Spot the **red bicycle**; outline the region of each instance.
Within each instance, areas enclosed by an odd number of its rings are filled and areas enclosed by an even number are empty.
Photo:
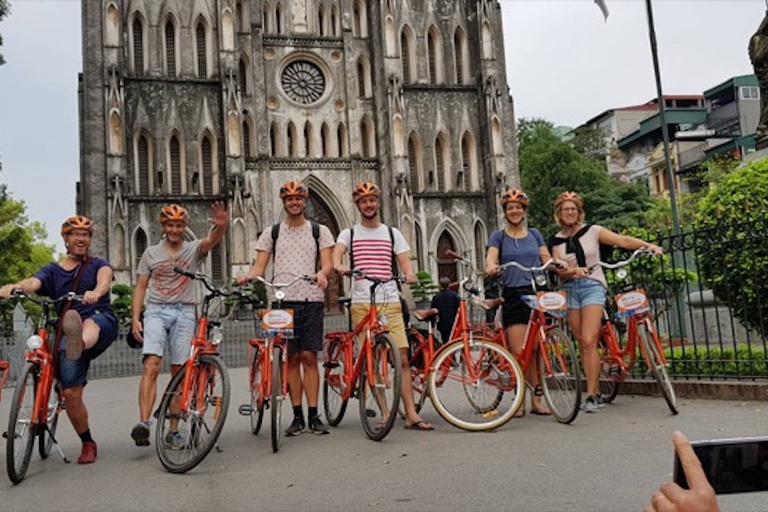
[[[9,414],[8,429],[3,435],[6,439],[6,452],[7,472],[11,481],[16,485],[23,480],[29,467],[35,439],[37,436],[39,454],[43,460],[48,457],[54,444],[65,463],[69,463],[55,438],[60,412],[64,407],[63,399],[60,397],[56,374],[57,360],[53,347],[58,321],[54,306],[61,302],[82,300],[82,296],[72,292],[55,299],[41,297],[35,298],[20,290],[14,290],[10,299],[26,298],[42,307],[42,318],[37,332],[28,338],[25,356],[26,363],[17,379]]]
[[[272,448],[275,453],[279,450],[282,436],[281,414],[283,401],[289,400],[288,393],[287,365],[288,359],[288,340],[293,338],[294,324],[294,310],[282,308],[286,289],[301,280],[315,282],[313,277],[301,275],[286,283],[277,283],[268,281],[261,277],[255,278],[266,286],[275,290],[273,308],[261,311],[260,326],[262,337],[249,339],[249,359],[251,363],[249,369],[250,405],[242,405],[239,409],[240,414],[250,415],[252,433],[257,436],[261,428],[265,407],[271,410],[271,434]]]
[[[359,401],[359,411],[363,429],[369,438],[376,441],[383,440],[393,427],[400,398],[401,366],[399,351],[387,331],[385,318],[380,317],[375,299],[375,290],[382,284],[393,280],[404,281],[404,278],[394,276],[388,279],[380,279],[354,269],[346,275],[364,278],[372,282],[370,289],[370,307],[364,318],[351,330],[328,333],[324,340],[323,363],[324,371],[323,398],[326,415],[330,425],[338,426],[344,416],[349,398],[356,396]],[[364,337],[358,352],[355,345],[359,335]],[[349,301],[339,301],[343,304]]]
[[[555,260],[551,259],[539,267],[526,267],[514,261],[507,262],[499,267],[503,269],[512,266],[522,271],[537,274],[531,281],[533,293],[521,296],[531,310],[522,352],[516,356],[526,376],[531,365],[535,365],[544,397],[556,420],[566,424],[574,421],[578,414],[580,406],[582,379],[578,355],[572,341],[561,328],[562,319],[566,314],[566,297],[563,291],[538,291],[536,287],[546,285],[546,278],[542,273],[553,264]],[[494,334],[493,340],[510,349],[504,327],[499,327]]]
[[[598,351],[601,357],[601,373],[600,386],[604,402],[611,402],[616,397],[620,386],[634,366],[637,359],[637,352],[639,347],[647,368],[657,382],[662,395],[672,413],[677,415],[676,395],[667,370],[667,361],[657,333],[650,315],[650,307],[645,291],[629,284],[629,289],[615,296],[614,300],[618,310],[616,317],[626,323],[626,343],[623,347],[616,330],[606,309],[598,342]],[[601,262],[597,264],[608,269],[618,269],[615,276],[621,280],[626,280],[629,275],[625,268],[640,255],[651,255],[646,249],[642,248],[633,252],[628,259],[612,264]]]

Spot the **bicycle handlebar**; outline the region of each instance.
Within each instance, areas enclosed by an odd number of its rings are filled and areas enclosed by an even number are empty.
[[[279,283],[271,282],[260,276],[258,276],[253,279],[262,283],[266,286],[272,288],[276,290],[281,290],[290,286],[291,286],[297,282],[303,280],[311,283],[315,283],[316,281],[314,277],[307,275],[296,275],[292,281],[285,283]]]
[[[387,278],[376,277],[368,274],[360,269],[355,268],[342,274],[355,277],[363,278],[375,283],[382,284],[387,282],[394,281],[403,283],[407,283],[407,278],[403,276],[391,276]]]
[[[238,288],[230,289],[222,286],[217,288],[213,283],[210,277],[201,272],[193,272],[180,266],[176,266],[172,269],[177,273],[195,280],[201,281],[205,287],[210,293],[211,296],[221,296],[225,297],[238,296],[247,299],[251,299],[251,293]]]
[[[85,295],[78,295],[73,290],[57,298],[42,297],[29,294],[23,290],[17,288],[12,291],[10,296],[7,300],[13,300],[25,298],[40,305],[50,305],[69,300],[81,302]]]
[[[652,254],[647,247],[641,247],[633,252],[629,258],[612,264],[601,261],[589,267],[589,271],[591,272],[598,267],[602,267],[608,269],[616,269],[627,266],[639,256],[639,255],[644,254],[650,255]]]
[[[528,267],[522,265],[517,262],[513,261],[508,262],[501,265],[499,267],[501,271],[509,267],[513,267],[517,268],[522,271],[527,272],[541,272],[546,271],[548,267],[552,266],[558,268],[562,266],[552,258],[551,258],[540,266]]]

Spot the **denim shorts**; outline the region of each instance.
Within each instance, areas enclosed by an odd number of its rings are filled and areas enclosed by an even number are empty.
[[[186,362],[190,353],[191,342],[194,336],[196,324],[195,306],[193,304],[181,303],[164,304],[160,303],[148,303],[144,312],[143,333],[144,340],[142,352],[144,356],[155,355],[162,358],[165,352],[169,353],[170,365],[180,365]]]
[[[62,336],[59,346],[58,355],[58,368],[60,385],[65,389],[87,384],[87,374],[91,360],[95,359],[109,347],[118,336],[117,318],[110,312],[97,312],[89,317],[100,327],[99,338],[94,346],[84,351],[80,359],[74,361],[67,359],[65,355],[66,337]]]
[[[606,298],[606,290],[600,282],[594,279],[588,278],[576,279],[568,280],[563,283],[563,288],[566,292],[568,309],[580,309],[586,306],[593,305],[605,306]]]

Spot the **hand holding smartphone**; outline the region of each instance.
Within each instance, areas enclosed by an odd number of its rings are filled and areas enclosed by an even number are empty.
[[[756,437],[754,438],[724,439],[691,442],[690,446],[700,462],[702,472],[714,490],[715,494],[724,494],[768,491],[768,437]],[[684,489],[689,489],[688,481],[683,460],[676,451],[674,474],[674,482]]]
[[[662,484],[659,490],[653,494],[650,504],[645,508],[645,512],[664,512],[668,511],[685,512],[719,512],[719,507],[715,493],[712,487],[709,483],[698,458],[687,438],[680,432],[676,431],[673,435],[673,442],[675,446],[676,458],[676,468],[679,461],[679,471],[676,469],[675,479],[677,481],[679,475],[684,475],[687,489],[674,482],[666,482]]]

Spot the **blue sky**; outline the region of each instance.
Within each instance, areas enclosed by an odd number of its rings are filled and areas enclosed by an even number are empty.
[[[79,176],[77,75],[81,68],[80,0],[11,0],[12,12],[0,25],[4,41],[1,51],[8,62],[0,68],[0,182],[7,183],[14,198],[26,201],[28,218],[46,223],[50,242],[63,249],[57,229],[63,219],[75,212],[75,184]],[[517,117],[543,117],[557,124],[574,126],[610,108],[643,103],[656,96],[643,0],[605,0],[611,12],[606,23],[593,0],[502,0],[508,82],[515,101]],[[732,76],[751,73],[746,44],[766,13],[766,0],[653,0],[664,90],[665,94],[698,94]]]

